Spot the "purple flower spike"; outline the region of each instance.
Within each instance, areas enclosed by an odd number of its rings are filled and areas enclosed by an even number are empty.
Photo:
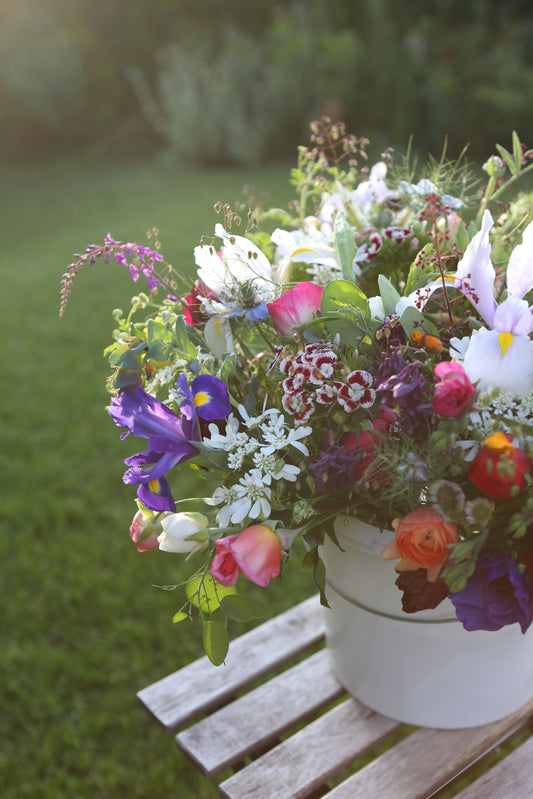
[[[476,569],[461,592],[449,595],[456,609],[457,617],[467,631],[480,630],[495,631],[507,625],[518,622],[524,634],[533,620],[533,576],[528,573],[522,574],[519,570],[516,562],[509,553],[492,550],[483,553],[479,559]]]

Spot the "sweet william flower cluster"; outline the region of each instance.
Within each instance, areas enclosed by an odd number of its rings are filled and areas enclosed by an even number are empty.
[[[109,415],[122,432],[145,443],[127,460],[124,482],[136,492],[137,509],[129,533],[138,550],[181,554],[192,568],[175,621],[198,615],[203,623],[206,651],[215,664],[223,661],[228,647],[227,618],[250,618],[258,608],[244,595],[247,581],[265,587],[279,576],[290,553],[301,552],[325,600],[320,545],[338,514],[350,514],[396,533],[382,557],[394,562],[406,614],[436,606],[448,596],[466,630],[494,630],[517,623],[525,633],[533,618],[533,230],[531,197],[509,191],[528,168],[531,155],[513,133],[511,151],[501,146],[483,166],[484,180],[476,184],[472,169],[460,162],[432,161],[416,176],[408,156],[398,160],[388,151],[370,169],[365,165],[367,142],[324,119],[312,125],[311,148],[302,147],[292,177],[297,197],[288,210],[272,209],[250,212],[246,231],[236,232],[240,221],[230,207],[217,204],[224,220],[194,250],[198,278],[185,291],[158,250],[106,238],[103,247],[91,246],[65,271],[61,294],[63,311],[78,268],[99,258],[128,267],[134,280],[146,278],[148,291],[134,296],[129,313],[115,312],[117,327],[107,353],[111,367]],[[191,471],[206,483],[202,498],[182,496],[182,474]]]

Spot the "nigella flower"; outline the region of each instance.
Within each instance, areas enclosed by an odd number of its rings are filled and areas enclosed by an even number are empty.
[[[397,374],[393,374],[378,383],[377,390],[382,395],[382,402],[389,406],[397,409],[398,413],[396,420],[396,425],[403,430],[416,436],[423,433],[427,429],[428,421],[432,414],[431,402],[427,401],[426,392],[426,379],[420,372],[418,363],[408,363]]]
[[[344,446],[332,445],[321,452],[317,459],[309,463],[309,467],[315,476],[317,489],[322,493],[334,492],[339,485],[351,484],[355,482],[354,470],[361,457],[357,451]]]
[[[123,438],[130,433],[136,437],[148,439],[148,449],[125,460],[126,464],[132,467],[124,474],[124,482],[141,486],[139,498],[152,510],[174,510],[174,504],[164,476],[177,464],[195,456],[199,452],[190,441],[196,438],[193,427],[187,419],[183,419],[162,403],[139,387],[122,391],[113,399],[108,413],[117,425],[126,429]]]

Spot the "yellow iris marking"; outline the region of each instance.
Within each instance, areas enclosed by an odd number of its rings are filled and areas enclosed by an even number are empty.
[[[205,392],[199,392],[194,395],[194,406],[198,407],[208,403],[210,399],[210,395]]]
[[[292,253],[290,257],[293,258],[295,255],[306,252],[315,253],[317,251],[310,248],[302,247],[303,248],[298,248]]]
[[[156,478],[156,480],[154,480],[149,483],[149,487],[152,492],[158,494],[159,492],[159,482]]]
[[[502,358],[504,356],[511,345],[514,337],[512,333],[508,332],[499,333],[499,343],[502,354]]]

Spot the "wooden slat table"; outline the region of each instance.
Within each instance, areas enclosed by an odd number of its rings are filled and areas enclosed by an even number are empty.
[[[519,711],[501,721],[481,727],[459,730],[439,730],[409,727],[377,714],[347,695],[330,670],[323,641],[324,629],[318,597],[313,597],[232,641],[225,666],[215,668],[205,656],[138,692],[139,701],[168,732],[177,732],[177,744],[206,778],[220,778],[219,793],[227,799],[315,799],[323,796],[329,799],[426,799],[439,795],[461,799],[522,798],[533,797],[533,700]],[[500,752],[496,765],[487,766],[495,752]]]

